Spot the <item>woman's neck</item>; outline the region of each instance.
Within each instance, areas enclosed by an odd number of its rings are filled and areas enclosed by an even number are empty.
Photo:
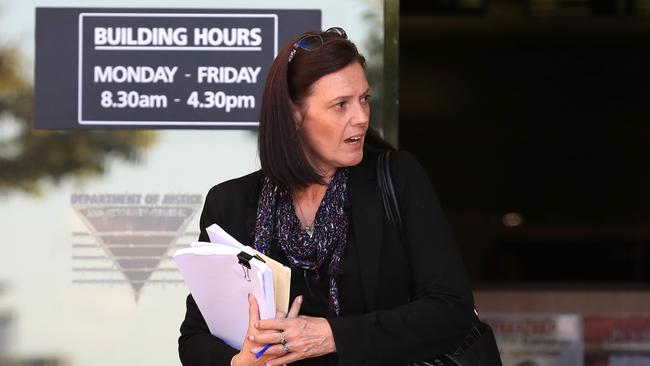
[[[336,168],[333,171],[322,174],[324,184],[314,183],[310,184],[304,188],[294,191],[293,194],[294,200],[298,200],[302,201],[304,200],[313,202],[314,201],[320,202],[324,195],[327,190],[328,186],[336,172]]]
[[[324,185],[315,183],[317,184],[311,184],[301,190],[295,191],[293,196],[296,201],[305,202],[305,203],[310,202],[320,202],[322,199],[327,189],[328,185]]]
[[[299,219],[303,228],[307,228],[307,230],[311,230],[312,234],[316,215],[327,190],[330,181],[333,175],[325,178],[323,180],[328,184],[311,184],[304,188],[293,192],[293,197],[295,212]]]

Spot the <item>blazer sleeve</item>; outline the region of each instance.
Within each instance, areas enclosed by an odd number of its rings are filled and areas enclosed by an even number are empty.
[[[409,260],[411,279],[411,299],[409,303],[387,310],[377,310],[364,314],[329,318],[336,344],[339,365],[376,365],[399,364],[415,361],[423,361],[453,350],[463,339],[471,327],[474,318],[472,295],[468,278],[461,258],[446,222],[441,208],[425,171],[410,153],[398,152],[391,156],[392,174],[404,223],[404,234],[406,243],[402,243]]]
[[[179,354],[182,365],[187,366],[227,366],[234,355],[238,353],[239,351],[231,347],[217,337],[212,335],[204,319],[191,294],[187,296],[186,305],[186,313],[185,318],[180,327],[179,348]],[[211,224],[219,222],[216,207],[217,186],[215,186],[207,194],[200,219],[200,232],[199,241],[210,241],[205,228]]]

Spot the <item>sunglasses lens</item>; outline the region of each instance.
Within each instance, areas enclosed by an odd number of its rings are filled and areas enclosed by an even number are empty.
[[[334,38],[347,39],[347,34],[342,28],[338,27],[333,27],[328,29],[322,33],[309,35],[304,37],[299,40],[293,45],[293,49],[289,55],[288,62],[291,62],[294,58],[298,49],[301,49],[309,51],[313,50],[323,45],[327,39]]]
[[[337,37],[345,39],[347,39],[347,35],[345,31],[342,28],[338,27],[334,27],[327,29],[324,33],[328,36],[332,37]]]
[[[312,35],[301,39],[295,44],[299,47],[306,50],[312,50],[322,45],[323,41],[321,37],[317,35]]]

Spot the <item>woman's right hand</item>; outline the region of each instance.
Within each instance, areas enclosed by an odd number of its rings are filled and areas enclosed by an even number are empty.
[[[248,328],[241,351],[232,360],[231,365],[234,366],[265,365],[266,362],[279,356],[264,355],[257,360],[255,356],[250,350],[254,348],[264,347],[266,344],[260,344],[250,340],[258,334],[274,331],[262,331],[256,328],[255,325],[260,319],[259,312],[259,307],[254,295],[250,294],[248,295],[249,303],[249,323]],[[297,317],[302,303],[302,295],[295,298],[287,314],[286,315],[280,311],[276,312],[276,318],[290,318]]]

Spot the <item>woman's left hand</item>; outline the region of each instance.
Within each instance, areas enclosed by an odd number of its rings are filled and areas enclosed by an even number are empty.
[[[280,356],[269,361],[266,365],[273,366],[279,366],[300,360],[324,355],[330,353],[336,352],[336,348],[331,328],[328,321],[324,318],[316,317],[300,316],[296,318],[284,319],[261,320],[257,322],[256,328],[260,330],[276,330],[276,332],[254,335],[254,342],[265,344],[271,343],[275,344],[269,348],[265,353]],[[286,348],[281,344],[282,336],[284,339]],[[254,349],[250,352],[255,353],[260,349]]]

